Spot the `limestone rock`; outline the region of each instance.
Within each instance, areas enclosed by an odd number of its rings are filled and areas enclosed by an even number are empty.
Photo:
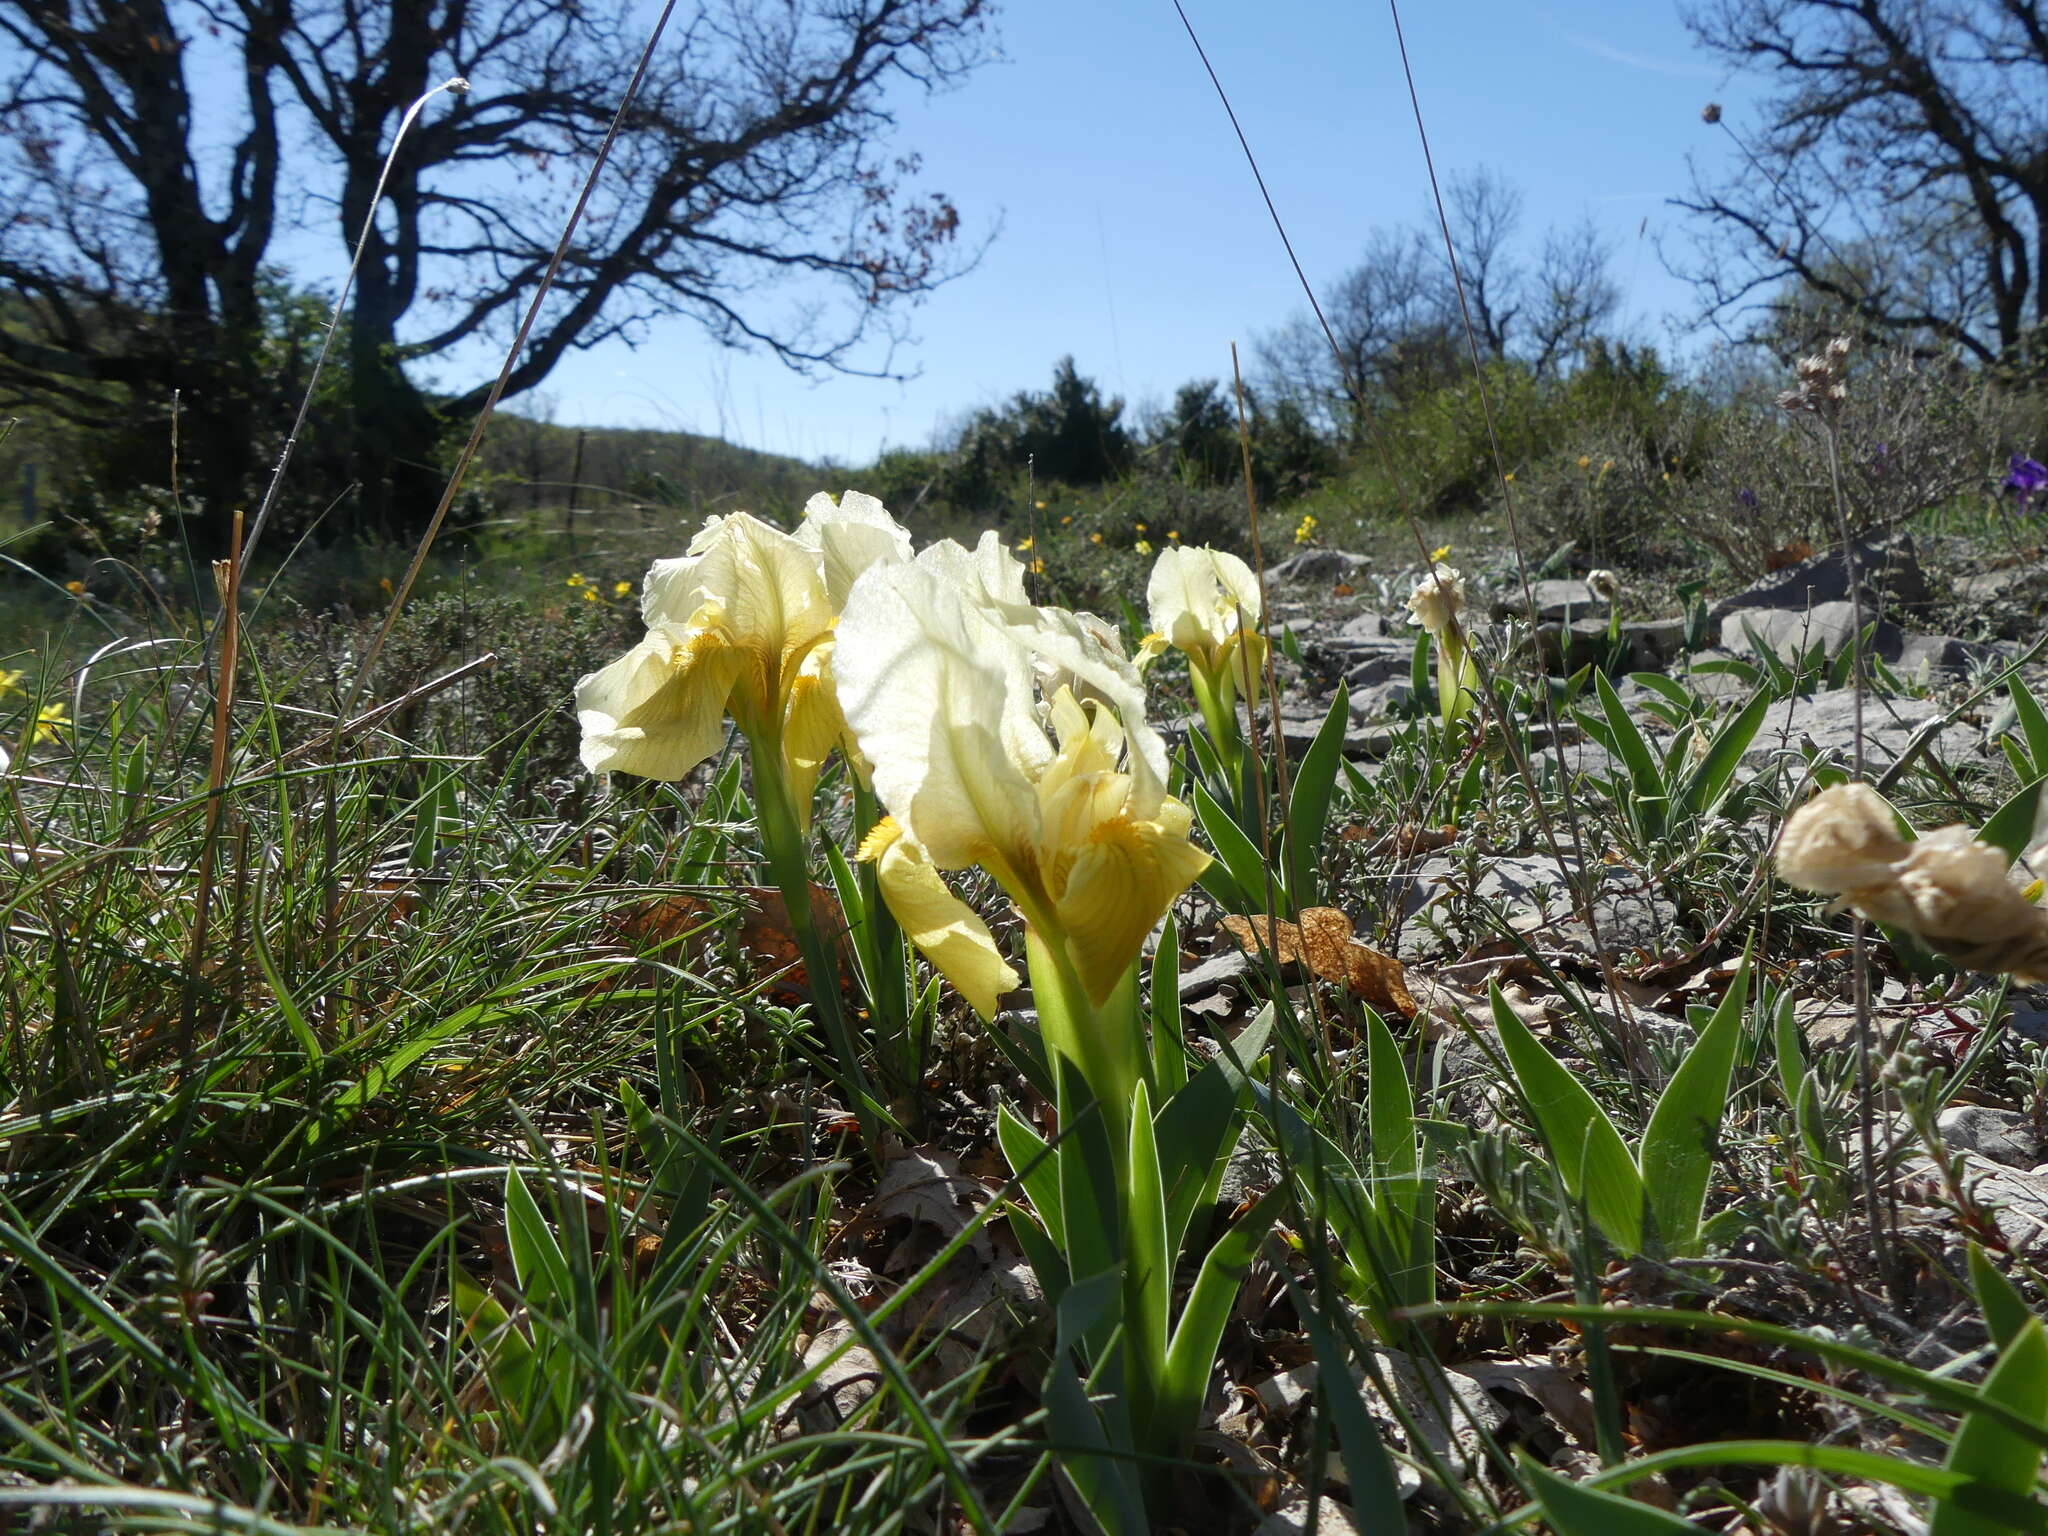
[[[1709,622],[1717,625],[1730,614],[1747,608],[1800,612],[1824,604],[1847,601],[1851,596],[1850,564],[1838,548],[1768,575],[1710,607]],[[1879,532],[1867,536],[1856,545],[1856,572],[1862,586],[1877,599],[1871,611],[1918,608],[1930,599],[1928,584],[1910,535]]]
[[[1957,1105],[1941,1112],[1935,1124],[1949,1150],[1975,1153],[2008,1167],[2031,1168],[2039,1161],[2041,1148],[2030,1118],[2023,1113],[1975,1105]]]
[[[1520,582],[1511,581],[1498,592],[1492,606],[1496,617],[1529,617],[1533,614],[1538,621],[1554,621],[1569,618],[1596,617],[1604,621],[1609,609],[1606,601],[1592,596],[1583,580],[1572,578],[1545,578],[1531,581],[1526,596]]]
[[[1314,549],[1301,552],[1269,568],[1266,574],[1271,581],[1304,585],[1340,583],[1353,580],[1373,564],[1372,557],[1333,549]]]
[[[1905,643],[1904,632],[1869,603],[1861,609],[1846,599],[1815,604],[1811,609],[1748,607],[1732,610],[1722,619],[1719,634],[1720,646],[1739,655],[1754,655],[1759,646],[1788,661],[1810,655],[1817,646],[1825,657],[1832,660],[1851,644],[1857,634],[1859,616],[1864,626],[1876,625],[1871,652],[1889,662],[1899,658]]]

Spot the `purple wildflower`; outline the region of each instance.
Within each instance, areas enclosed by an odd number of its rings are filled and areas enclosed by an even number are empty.
[[[2003,483],[2003,488],[2014,493],[2019,509],[2023,513],[2027,510],[2032,497],[2043,490],[2048,490],[2048,466],[2030,457],[2015,452],[2010,459],[2008,475]]]
[[[1737,491],[1737,499],[1746,509],[1755,510],[1759,504],[1759,498],[1753,489],[1745,487]]]

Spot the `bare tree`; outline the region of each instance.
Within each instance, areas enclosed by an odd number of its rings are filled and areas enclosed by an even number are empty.
[[[474,88],[437,99],[401,145],[365,249],[349,315],[345,397],[335,408],[366,525],[405,529],[431,507],[446,426],[473,413],[488,385],[476,379],[430,397],[407,367],[477,339],[506,340],[539,279],[579,180],[607,126],[638,48],[625,0],[0,0],[0,277],[18,298],[22,323],[0,327],[0,395],[88,416],[163,411],[179,391],[196,493],[217,530],[266,452],[259,438],[279,407],[264,352],[266,287],[285,232],[326,240],[337,268],[364,221],[399,119],[420,96],[453,75]],[[704,0],[661,51],[510,388],[535,386],[571,351],[615,337],[642,340],[657,319],[689,317],[721,345],[762,348],[798,368],[888,372],[908,302],[967,265],[950,201],[914,192],[916,157],[887,154],[891,84],[943,87],[979,59],[985,0]]]
[[[1483,358],[1516,361],[1542,377],[1562,373],[1581,360],[1590,341],[1612,322],[1620,297],[1610,274],[1611,247],[1589,223],[1548,232],[1534,269],[1525,264],[1518,242],[1522,219],[1522,194],[1483,167],[1445,183],[1444,215],[1457,256],[1459,282],[1453,282],[1432,207],[1423,227],[1374,229],[1361,259],[1321,296],[1328,337],[1312,315],[1299,316],[1260,340],[1257,349],[1263,391],[1274,401],[1287,401],[1323,431],[1354,441],[1365,409],[1401,402],[1442,384],[1468,366],[1465,317]]]
[[[1272,399],[1290,401],[1324,432],[1347,439],[1359,428],[1359,409],[1399,393],[1424,338],[1441,333],[1446,320],[1439,287],[1418,236],[1411,230],[1377,229],[1369,236],[1364,256],[1321,296],[1329,333],[1309,314],[1297,317],[1257,342],[1257,356]]]
[[[1471,174],[1449,177],[1444,190],[1444,214],[1462,283],[1464,311],[1471,319],[1474,337],[1485,356],[1506,357],[1515,324],[1524,307],[1524,275],[1512,246],[1522,220],[1522,194],[1483,166]],[[1438,303],[1455,315],[1459,295],[1442,258],[1441,241],[1423,238],[1423,245],[1434,252],[1430,267],[1439,289]]]
[[[1673,264],[1700,286],[1707,317],[1731,333],[1762,337],[1817,303],[1852,321],[1871,338],[2013,366],[2036,361],[2048,304],[2048,24],[2036,0],[1708,0],[1691,8],[1686,20],[1703,46],[1773,82],[1746,151],[1712,175],[1695,165],[1693,192],[1677,202],[1706,221],[1700,256]]]
[[[1612,276],[1613,246],[1588,219],[1574,226],[1549,231],[1525,301],[1528,314],[1524,355],[1538,377],[1556,376],[1582,363],[1593,340],[1611,328],[1620,304],[1620,291]]]

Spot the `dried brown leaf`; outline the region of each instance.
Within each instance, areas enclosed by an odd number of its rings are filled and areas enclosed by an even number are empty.
[[[1262,914],[1251,917],[1226,916],[1221,924],[1245,951],[1255,953],[1268,949],[1281,967],[1300,963],[1316,978],[1347,987],[1353,994],[1376,1009],[1397,1011],[1403,1018],[1412,1018],[1419,1009],[1407,986],[1405,968],[1397,958],[1380,952],[1354,938],[1352,920],[1339,909],[1328,907],[1303,908],[1298,924],[1282,920],[1272,926]]]

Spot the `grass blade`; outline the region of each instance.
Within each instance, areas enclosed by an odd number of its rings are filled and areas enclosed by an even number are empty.
[[[1295,906],[1314,905],[1318,898],[1318,863],[1349,720],[1348,686],[1340,681],[1326,717],[1297,768],[1289,798],[1286,828],[1288,895]]]
[[[1767,693],[1759,692],[1716,732],[1704,756],[1674,792],[1674,804],[1681,814],[1689,817],[1710,814],[1720,805],[1743,758],[1762,726],[1772,700]]]
[[[1694,1252],[1735,1060],[1741,1044],[1750,959],[1746,956],[1721,1001],[1657,1102],[1640,1144],[1640,1169],[1652,1222],[1651,1237],[1668,1255],[1686,1255]]]
[[[1615,1246],[1630,1257],[1643,1251],[1645,1198],[1644,1182],[1618,1131],[1588,1091],[1523,1025],[1494,985],[1491,994],[1494,1021],[1521,1090],[1537,1123],[1536,1127],[1552,1153],[1567,1194],[1584,1203],[1595,1222]]]
[[[1960,1426],[1944,1466],[1969,1480],[1951,1495],[1937,1499],[1929,1525],[1929,1536],[1999,1536],[2017,1527],[2011,1506],[2032,1506],[2042,1455],[2041,1447],[1981,1413],[1971,1413]],[[2029,1319],[2002,1353],[1979,1389],[1987,1400],[1999,1403],[2048,1429],[2048,1331],[2038,1319]]]
[[[1697,1533],[1699,1528],[1675,1515],[1616,1495],[1570,1481],[1526,1459],[1521,1470],[1544,1514],[1553,1525],[1558,1536],[1665,1536],[1669,1533]]]

